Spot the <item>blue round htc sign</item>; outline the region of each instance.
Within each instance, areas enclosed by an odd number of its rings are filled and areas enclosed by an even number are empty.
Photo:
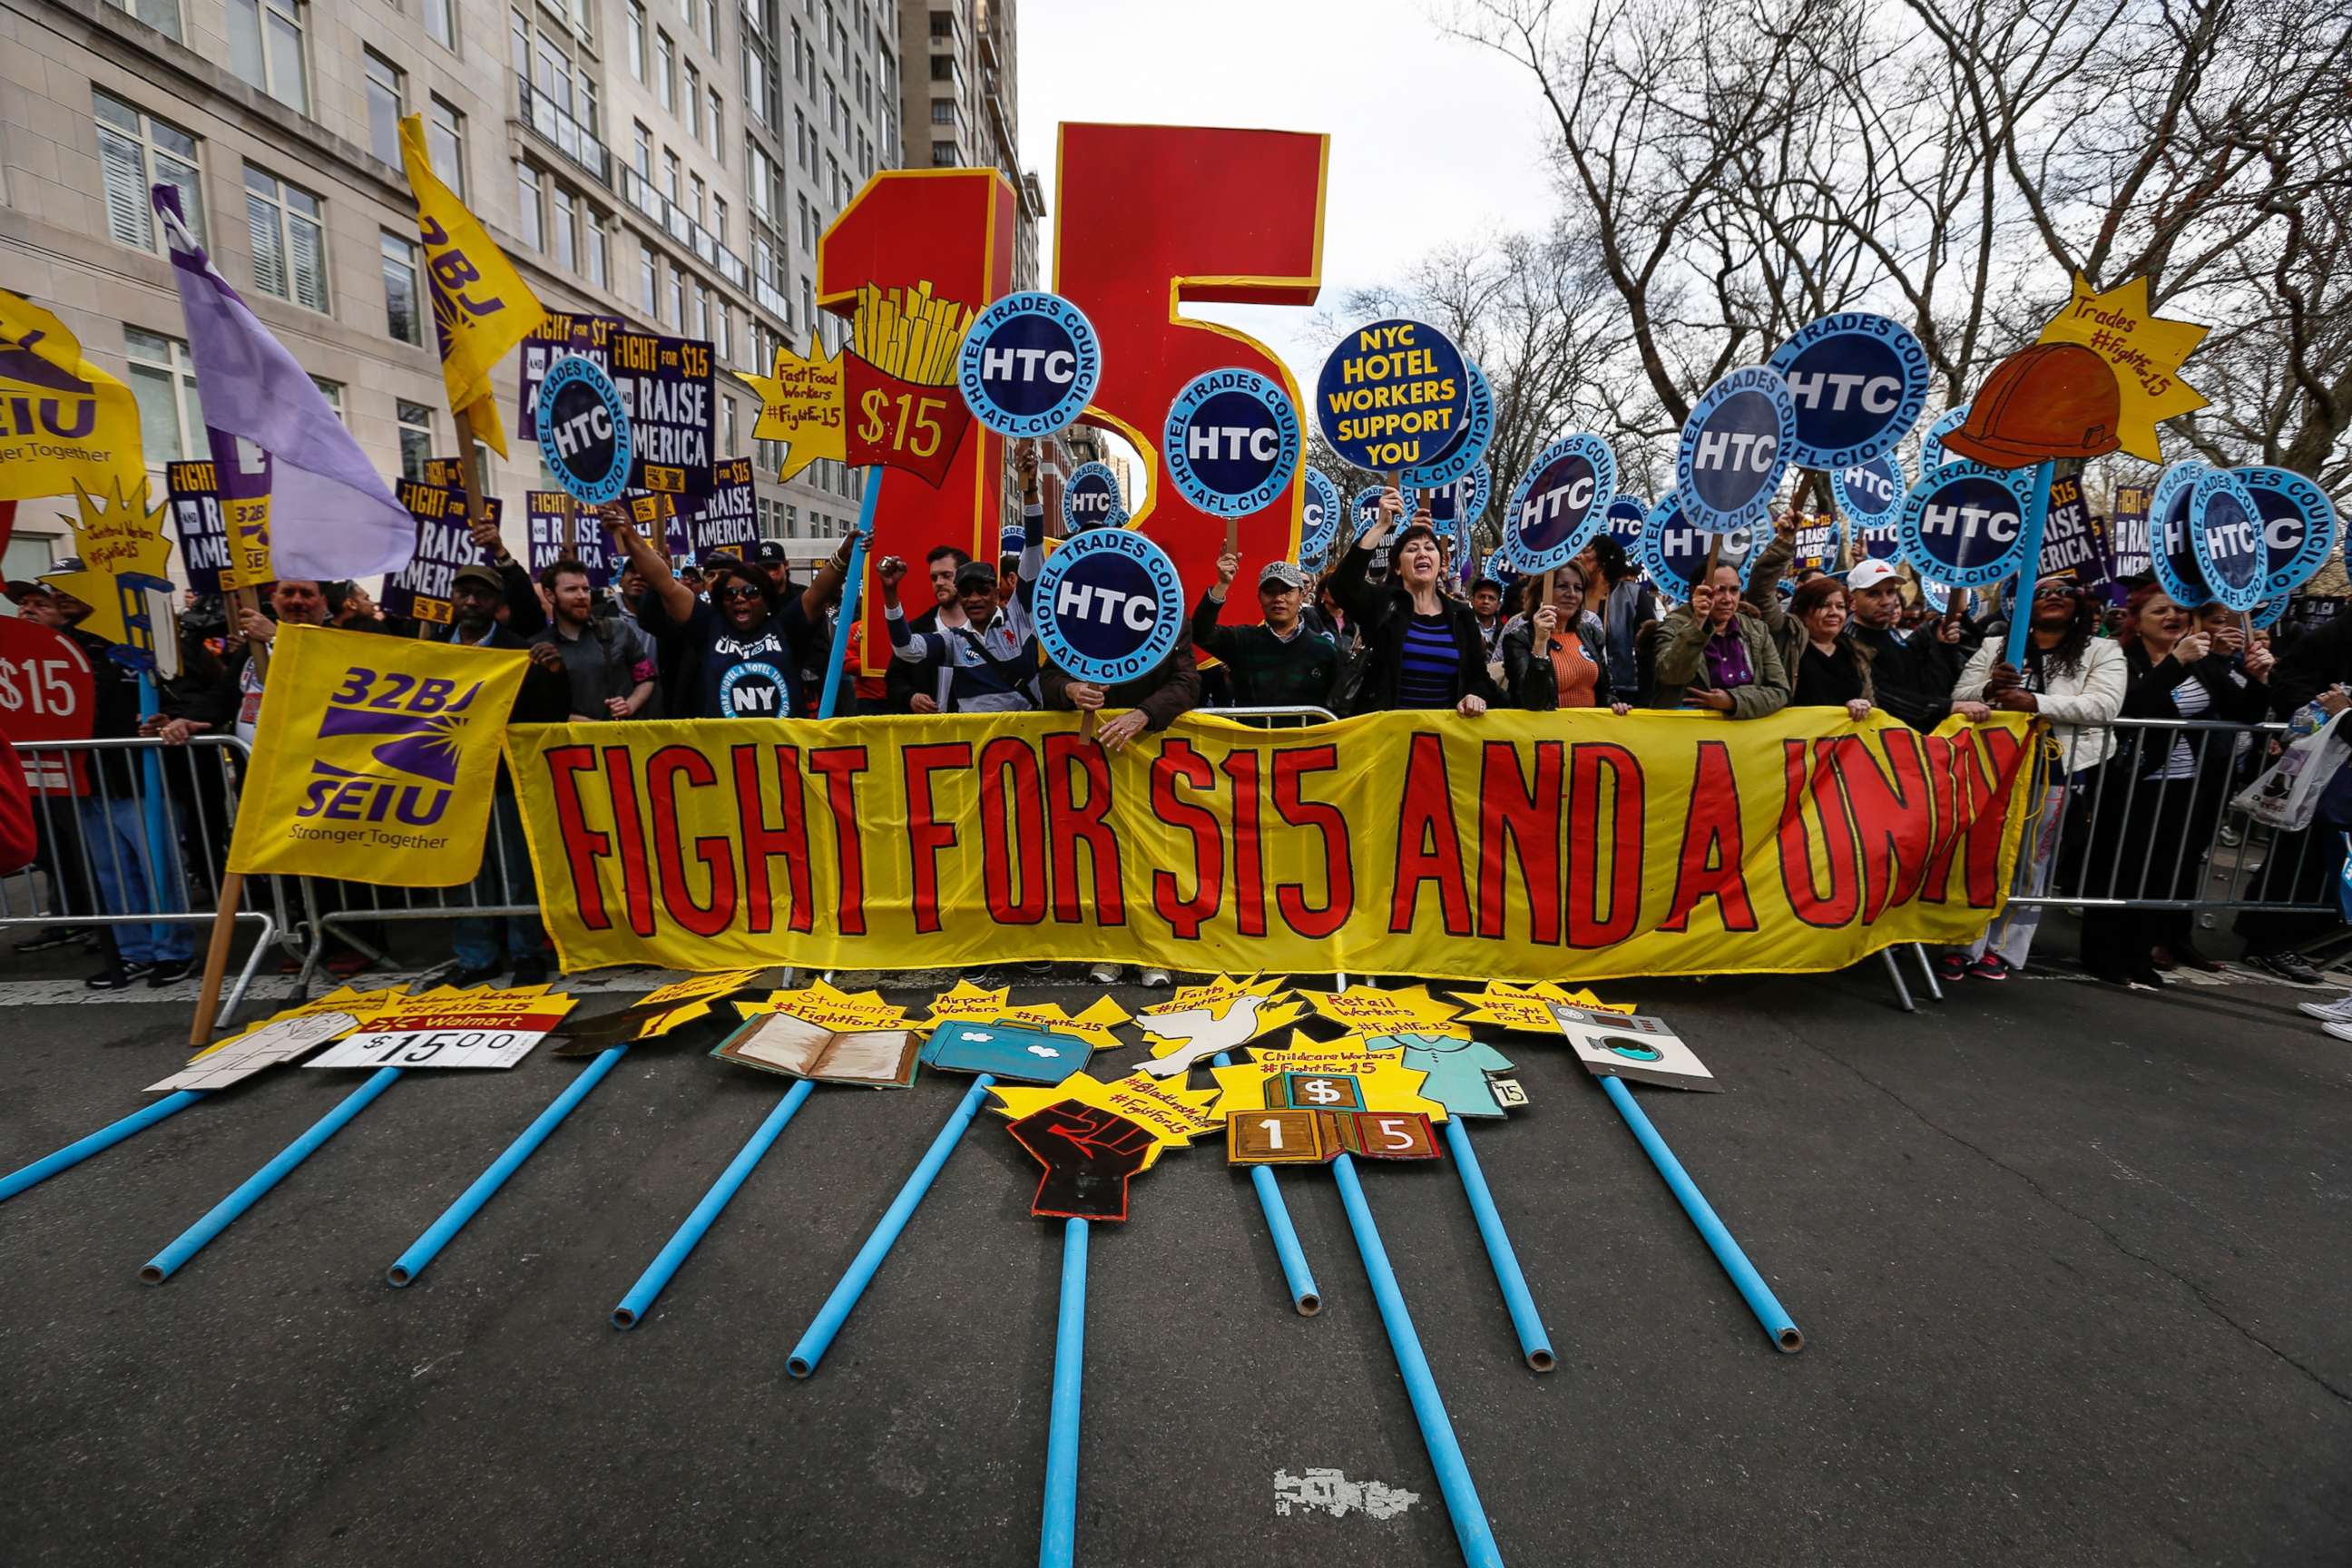
[[[1423,500],[1441,533],[1458,542],[1481,518],[1490,497],[1491,470],[1483,461],[1460,477],[1423,490]]]
[[[1769,512],[1778,486],[1788,467],[1797,417],[1788,382],[1775,368],[1749,365],[1727,374],[1700,398],[1683,428],[1676,458],[1676,479],[1685,514],[1693,525],[1714,531],[1725,531],[1761,521]]]
[[[1830,470],[1832,500],[1839,511],[1853,520],[1859,530],[1882,521],[1891,521],[1897,516],[1907,489],[1900,464],[1893,455],[1886,454]]]
[[[1691,523],[1684,513],[1678,492],[1670,491],[1649,512],[1641,532],[1639,562],[1652,584],[1677,600],[1687,601],[1696,579],[1716,542],[1716,535]],[[1724,533],[1717,552],[1718,563],[1738,566],[1744,583],[1748,567],[1759,552],[1754,550],[1752,531],[1742,529]]]
[[[1920,441],[1919,468],[1923,476],[1950,460],[1942,445],[1942,438],[1962,426],[1969,416],[1970,405],[1964,403],[1940,416],[1928,426]]]
[[[1064,487],[1062,506],[1066,532],[1073,534],[1096,527],[1122,525],[1127,517],[1115,472],[1100,462],[1087,462],[1074,469]]]
[[[1102,372],[1099,339],[1084,314],[1072,303],[1049,292],[1023,290],[994,300],[975,320],[962,342],[958,368],[958,387],[975,418],[986,427],[1008,437],[1031,437],[1052,434],[1071,425],[1090,401]]]
[[[1349,514],[1334,482],[1318,468],[1307,468],[1297,559],[1302,563],[1320,563],[1328,554],[1339,537]]]
[[[1438,330],[1411,320],[1383,320],[1349,331],[1335,347],[1320,372],[1315,411],[1323,435],[1343,461],[1379,473],[1433,464],[1463,428],[1469,393],[1466,363],[1459,350]]]
[[[1463,478],[1482,461],[1495,429],[1496,407],[1490,385],[1475,362],[1464,359],[1468,388],[1466,407],[1457,435],[1427,465],[1405,467],[1401,473],[1405,487],[1433,489]]]
[[[2018,571],[2027,546],[2022,521],[2029,505],[2034,469],[1997,470],[1971,461],[1953,461],[1928,473],[1906,496],[1899,520],[1900,552],[1920,574],[1956,587],[1987,586]]]
[[[2244,483],[2261,519],[2265,557],[2264,598],[2275,599],[2286,595],[2310,579],[2334,550],[2337,536],[2336,516],[2329,498],[2309,478],[2280,468],[2255,466],[2233,470]]]
[[[2180,459],[2165,466],[2150,496],[2148,518],[2149,543],[2154,576],[2165,594],[2178,604],[2192,610],[2215,597],[2206,583],[2198,552],[2191,516],[2195,487],[2209,470],[2207,465],[2195,459]]]
[[[1290,488],[1300,457],[1300,428],[1297,412],[1280,386],[1253,371],[1231,367],[1204,374],[1185,385],[1172,403],[1163,427],[1162,451],[1172,486],[1192,505],[1216,517],[1239,517],[1270,506]]]
[[[1834,470],[1891,452],[1923,411],[1931,382],[1927,353],[1912,332],[1889,318],[1864,312],[1839,312],[1807,324],[1774,353],[1769,362],[1787,381],[1796,416],[1795,437],[1786,454],[1791,462],[1804,468]]]
[[[1181,584],[1173,562],[1157,544],[1129,528],[1095,529],[1067,540],[1048,556],[1034,587],[1034,614],[1040,647],[1052,663],[1074,678],[1106,687],[1147,674],[1173,651],[1183,626]]]
[[[1601,528],[1616,485],[1616,462],[1607,443],[1595,435],[1581,433],[1553,442],[1540,452],[1513,491],[1504,521],[1505,532],[1516,540],[1515,558],[1531,574],[1553,570],[1569,563]]]
[[[2233,612],[2251,612],[2266,595],[2267,566],[2259,512],[2252,494],[2233,469],[2210,469],[2197,481],[2191,491],[2190,535],[2201,574],[2220,602]]]
[[[1629,559],[1636,558],[1643,524],[1650,510],[1650,504],[1637,497],[1621,494],[1612,500],[1604,514],[1603,530],[1627,552]]]
[[[1379,519],[1379,502],[1384,491],[1384,487],[1373,486],[1359,490],[1349,502],[1353,520],[1354,531],[1360,536],[1376,524]]]
[[[541,455],[557,485],[583,504],[600,505],[618,500],[626,486],[634,449],[629,416],[608,374],[588,359],[570,354],[551,366],[541,384],[537,420]]]

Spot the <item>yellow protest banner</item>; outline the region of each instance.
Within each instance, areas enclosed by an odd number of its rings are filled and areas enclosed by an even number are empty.
[[[507,742],[550,930],[567,971],[629,963],[688,967],[758,963],[877,970],[1060,959],[1138,963],[1192,973],[1332,973],[1518,981],[1840,969],[1892,942],[1968,941],[2002,903],[2028,808],[2033,732],[2022,715],[1920,735],[1881,715],[1854,725],[1841,710],[1797,709],[1744,723],[1695,714],[1490,714],[1476,721],[1399,712],[1279,731],[1194,715],[1114,756],[1077,733],[1075,715],[1030,714],[803,723],[740,721],[529,727]]]
[[[528,664],[525,654],[289,625],[276,640],[227,863],[233,872],[298,874],[384,885],[446,888],[470,880],[480,864],[504,724]]]
[[[77,339],[54,314],[5,289],[0,289],[0,501],[72,495],[80,490],[101,496],[128,495],[146,481],[139,411],[129,387],[84,357]]]
[[[421,116],[411,115],[399,121],[402,158],[416,203],[436,329],[450,408],[470,419],[473,433],[503,457],[509,455],[491,379],[498,361],[540,324],[545,313],[541,304],[464,204],[432,172]]]

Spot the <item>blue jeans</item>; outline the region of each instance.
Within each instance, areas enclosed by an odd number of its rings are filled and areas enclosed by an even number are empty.
[[[515,798],[503,778],[497,788],[480,868],[466,892],[467,902],[478,906],[518,904],[536,906],[535,882]],[[486,969],[500,964],[498,923],[491,917],[471,916],[458,920],[453,937],[453,951],[461,968]],[[503,919],[507,963],[540,956],[543,939],[541,924],[535,915],[516,915]]]
[[[164,863],[159,872],[152,861],[144,814],[137,799],[91,797],[78,803],[82,834],[102,909],[110,914],[133,915],[185,910],[184,874],[178,847],[166,827],[161,837]],[[183,962],[194,956],[194,934],[192,926],[152,922],[117,924],[111,928],[120,959],[126,963],[170,963]]]

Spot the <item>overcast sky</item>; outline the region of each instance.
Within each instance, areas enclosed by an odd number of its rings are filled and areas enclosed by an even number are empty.
[[[1532,76],[1486,49],[1444,37],[1433,18],[1449,0],[1019,0],[1019,105],[1023,159],[1045,185],[1045,279],[1050,279],[1056,125],[1065,121],[1183,124],[1328,132],[1331,136],[1321,304],[1333,311],[1349,289],[1397,280],[1414,258],[1453,237],[1537,226],[1553,206],[1544,165],[1544,114]],[[1304,388],[1310,387],[1328,346],[1307,324],[1307,309],[1192,306],[1194,314],[1240,326],[1281,353]]]

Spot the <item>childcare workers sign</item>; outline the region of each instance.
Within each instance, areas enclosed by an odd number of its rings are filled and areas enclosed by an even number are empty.
[[[550,928],[567,971],[625,963],[883,968],[1076,958],[1235,973],[1325,971],[1517,980],[1839,969],[1891,942],[1967,941],[2002,903],[2026,817],[2032,733],[2024,715],[1922,735],[1878,715],[1855,727],[1842,710],[1796,709],[1738,724],[1678,712],[1614,718],[1491,712],[1476,726],[1437,725],[1402,712],[1277,731],[1194,714],[1114,756],[1078,734],[1075,714],[841,720],[823,729],[683,721],[517,728],[508,744]]]

